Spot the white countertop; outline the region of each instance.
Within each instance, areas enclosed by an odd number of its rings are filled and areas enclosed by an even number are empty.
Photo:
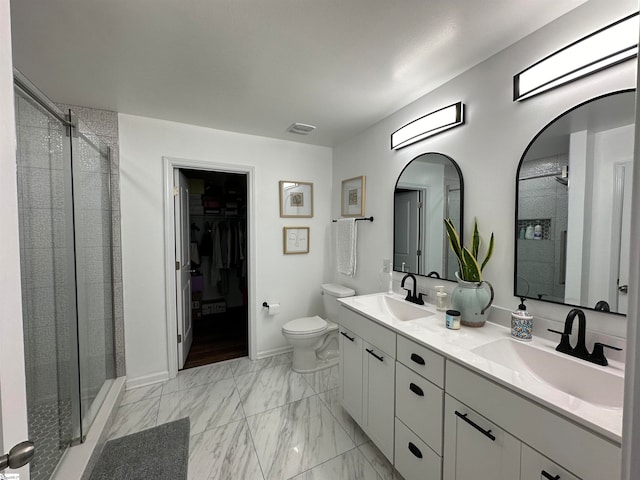
[[[488,322],[482,328],[475,328],[462,326],[460,330],[450,330],[445,327],[445,314],[436,310],[434,305],[414,306],[423,309],[431,316],[414,320],[400,321],[384,310],[373,306],[376,303],[363,301],[367,297],[386,295],[378,293],[369,295],[357,296],[337,299],[346,307],[450,359],[521,395],[546,407],[592,430],[621,445],[623,409],[607,407],[586,402],[539,381],[533,381],[531,375],[526,372],[523,376],[518,372],[475,354],[471,350],[500,338],[511,338],[510,329]],[[557,343],[534,337],[533,341],[528,343],[559,355],[555,350]],[[615,375],[624,376],[624,365],[618,362],[609,361],[609,367],[592,366],[597,369],[603,369]],[[404,301],[404,297],[394,293],[393,298]],[[583,361],[569,357],[575,361]]]

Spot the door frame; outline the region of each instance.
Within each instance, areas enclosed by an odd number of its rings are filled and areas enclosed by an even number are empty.
[[[175,238],[174,233],[175,223],[173,186],[175,169],[185,169],[247,174],[247,241],[248,261],[247,267],[248,283],[248,347],[250,359],[255,359],[257,348],[256,323],[257,319],[255,295],[256,287],[256,251],[257,253],[255,206],[255,167],[239,164],[226,164],[203,160],[186,159],[173,157],[163,157],[164,185],[165,276],[165,295],[167,319],[167,354],[169,378],[174,378],[178,372],[178,357],[177,338],[178,320],[176,310],[177,301],[176,294],[175,265]]]

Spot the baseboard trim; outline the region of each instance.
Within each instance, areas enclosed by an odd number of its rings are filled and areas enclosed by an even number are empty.
[[[293,351],[293,347],[289,345],[287,345],[282,347],[278,347],[278,348],[260,352],[257,355],[256,359],[261,359]]]
[[[158,383],[163,382],[169,379],[169,372],[165,370],[166,371],[151,374],[139,377],[132,378],[127,380],[126,385],[126,390],[150,385]]]

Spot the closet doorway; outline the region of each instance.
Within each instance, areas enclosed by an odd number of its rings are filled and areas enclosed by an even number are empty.
[[[249,355],[248,236],[247,214],[248,198],[248,175],[243,173],[174,168],[174,198],[176,277],[176,307],[178,330],[178,369],[186,369]]]

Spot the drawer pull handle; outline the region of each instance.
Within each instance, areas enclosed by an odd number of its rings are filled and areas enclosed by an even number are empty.
[[[491,433],[491,430],[485,430],[477,424],[468,418],[466,413],[464,414],[460,413],[456,409],[455,414],[467,423],[482,433],[486,436],[493,441],[495,441],[496,437]]]
[[[365,349],[367,352],[377,359],[382,362],[384,359],[384,357],[383,356],[379,356],[372,351],[374,350],[369,349]]]
[[[356,337],[351,337],[347,334],[344,332],[340,332],[342,336],[346,337],[346,338],[352,342],[354,342],[355,338]]]
[[[553,476],[544,470],[542,470],[541,473],[542,476],[548,480],[560,480],[560,475]]]
[[[423,456],[421,452],[417,446],[416,446],[411,442],[408,443],[408,448],[412,454],[418,458],[423,458]]]
[[[424,392],[423,391],[420,387],[413,383],[410,383],[409,388],[412,392],[419,396],[424,396]]]
[[[420,365],[425,365],[425,361],[420,355],[413,353],[412,352],[410,359],[411,357],[411,360]]]

